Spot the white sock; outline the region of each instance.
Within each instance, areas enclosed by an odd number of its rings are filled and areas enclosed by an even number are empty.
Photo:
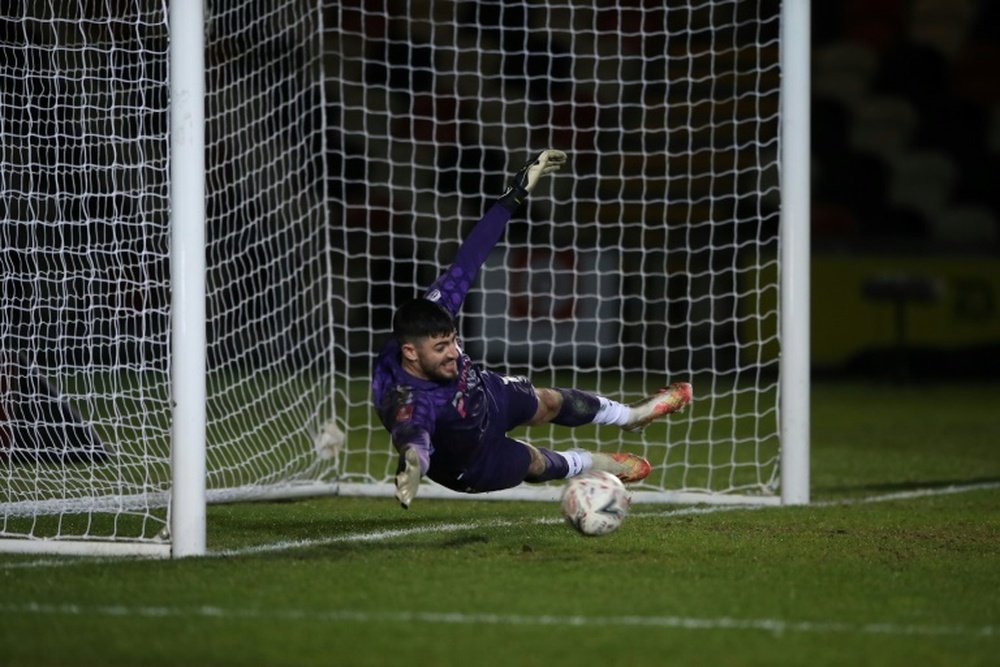
[[[592,423],[623,426],[628,423],[631,412],[631,407],[601,396],[598,396],[601,406],[594,418]]]
[[[567,461],[569,468],[566,478],[574,477],[590,469],[593,463],[591,455],[589,452],[581,450],[572,450],[564,452],[555,452]]]

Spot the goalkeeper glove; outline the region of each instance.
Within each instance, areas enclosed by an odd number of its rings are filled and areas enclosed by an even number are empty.
[[[505,193],[500,197],[499,202],[512,211],[516,210],[533,190],[542,176],[558,171],[566,161],[567,155],[563,151],[548,149],[526,163],[515,175],[511,184]]]
[[[395,482],[396,489],[395,496],[403,508],[407,509],[416,495],[419,485],[421,476],[419,459],[417,451],[411,447],[407,447],[400,455]]]

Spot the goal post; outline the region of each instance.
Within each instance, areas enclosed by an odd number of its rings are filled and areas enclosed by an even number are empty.
[[[781,384],[781,497],[784,505],[808,504],[810,496],[810,278],[810,81],[811,9],[809,0],[785,0],[782,4],[782,34],[781,67],[783,75],[782,90],[781,255],[781,329],[782,351],[780,372]]]
[[[337,494],[392,497],[396,456],[370,405],[370,368],[397,305],[421,292],[448,263],[471,226],[528,154],[549,146],[569,152],[572,161],[513,219],[470,294],[459,324],[471,356],[500,372],[530,376],[537,385],[573,386],[629,402],[670,381],[692,380],[696,398],[688,410],[632,435],[605,427],[537,427],[513,434],[547,447],[634,451],[649,458],[654,473],[633,491],[636,502],[797,504],[809,501],[808,258],[808,0],[582,3],[566,0],[515,3],[369,0],[14,2],[0,11],[2,200],[5,219],[0,231],[0,368],[38,382],[0,381],[0,551],[186,556],[204,553],[210,541],[205,503]],[[83,433],[99,457],[29,456],[26,433]],[[560,486],[524,486],[482,498],[553,500]],[[462,497],[427,483],[419,498]]]
[[[344,303],[365,303],[364,311],[344,311],[343,339],[370,360],[390,330],[393,307],[420,293],[450,261],[461,240],[521,159],[549,145],[569,152],[570,164],[541,188],[508,227],[463,307],[460,324],[465,350],[496,371],[529,376],[536,384],[583,387],[629,403],[671,381],[692,380],[696,396],[689,410],[635,436],[614,429],[538,427],[514,434],[546,447],[634,451],[652,462],[652,476],[632,488],[637,502],[803,503],[808,501],[808,307],[808,132],[808,1],[592,4],[550,0],[535,3],[410,3],[405,17],[395,16],[381,3],[342,3],[333,15],[329,46],[336,55],[327,90],[336,112],[330,155],[337,188],[330,200],[344,221],[343,246],[359,263],[348,263]],[[395,458],[375,415],[364,405],[349,422],[342,490],[354,493],[391,493]],[[523,485],[503,495],[523,499],[550,499],[552,488]],[[347,380],[360,397],[367,390],[370,365],[362,362]],[[451,495],[428,484],[419,497]],[[363,478],[353,466],[364,456]]]
[[[171,475],[170,534],[173,557],[203,555],[206,547],[206,467],[207,439],[206,288],[205,69],[204,9],[201,0],[186,2],[171,2],[169,9],[170,34],[170,78],[171,280],[172,349],[179,352],[171,356],[173,405],[171,440]]]

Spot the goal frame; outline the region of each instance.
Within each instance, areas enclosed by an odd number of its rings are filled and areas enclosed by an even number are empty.
[[[200,556],[206,554],[206,456],[207,452],[206,327],[206,279],[205,230],[206,226],[204,0],[186,0],[169,4],[170,41],[169,50],[170,197],[171,343],[172,351],[184,350],[183,354],[172,353],[170,361],[173,404],[171,419],[171,487],[167,503],[169,528],[158,541],[121,541],[63,537],[56,539],[0,538],[0,552],[32,554],[53,553],[70,555],[172,557]]]
[[[189,557],[206,554],[206,506],[213,496],[206,489],[207,424],[206,293],[205,59],[205,10],[203,0],[189,0],[169,3],[170,41],[170,261],[172,294],[171,381],[173,404],[171,419],[171,488],[168,494],[168,522],[161,541],[142,542],[84,539],[0,539],[0,551],[16,553],[54,553],[107,556]],[[640,491],[633,494],[633,502],[799,505],[809,503],[810,461],[809,274],[810,270],[809,123],[810,0],[783,0],[780,15],[780,202],[779,321],[781,345],[779,388],[780,496]],[[390,483],[333,483],[288,488],[280,497],[325,494],[390,497],[394,490]],[[421,498],[468,498],[498,500],[555,500],[559,494],[556,487],[519,488],[480,496],[461,495],[432,484],[421,489]]]

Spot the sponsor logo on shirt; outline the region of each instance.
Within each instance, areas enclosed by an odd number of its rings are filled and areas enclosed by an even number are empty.
[[[473,375],[470,383],[469,363],[465,363],[462,368],[462,371],[458,379],[457,388],[451,403],[454,408],[461,418],[466,418],[465,401],[465,397],[470,389],[474,389],[476,382]]]

